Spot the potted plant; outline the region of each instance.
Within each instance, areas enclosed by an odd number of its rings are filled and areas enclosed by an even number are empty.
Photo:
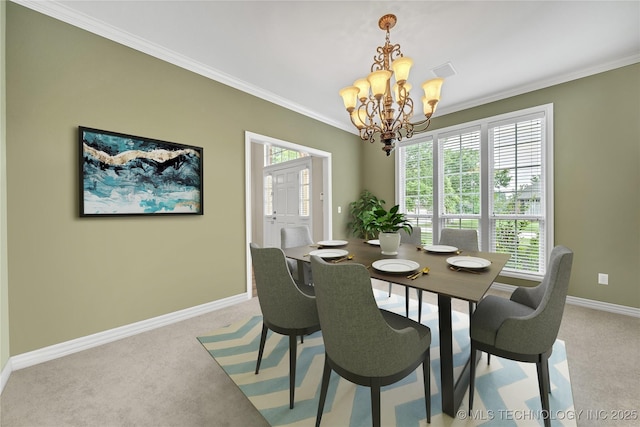
[[[401,237],[398,231],[402,229],[409,234],[413,232],[413,227],[406,217],[404,213],[399,212],[399,205],[395,205],[388,211],[381,207],[377,207],[370,210],[363,215],[363,226],[367,233],[374,234],[378,234],[382,253],[386,255],[396,255],[400,244]]]
[[[350,203],[350,220],[347,226],[349,229],[350,233],[357,237],[363,238],[367,240],[376,238],[379,231],[370,231],[365,226],[365,220],[369,213],[373,209],[381,208],[385,203],[385,201],[378,198],[368,190],[364,190],[356,201]]]

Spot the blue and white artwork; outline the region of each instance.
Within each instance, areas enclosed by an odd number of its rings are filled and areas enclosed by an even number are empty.
[[[88,128],[80,127],[79,132],[81,148],[81,189],[80,212],[81,216],[96,215],[175,214],[202,214],[202,148],[183,145]]]

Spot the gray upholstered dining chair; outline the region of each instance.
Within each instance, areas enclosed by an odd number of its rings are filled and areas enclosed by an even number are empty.
[[[463,251],[478,252],[479,248],[478,241],[478,234],[476,230],[472,229],[461,229],[443,228],[440,233],[439,245],[453,246]],[[421,322],[422,300],[422,290],[418,289],[418,300],[419,304],[418,313],[418,321]],[[469,302],[469,314],[473,313],[474,306],[473,302]]]
[[[440,233],[439,245],[453,246],[463,251],[477,252],[479,250],[478,239],[478,232],[474,229],[461,229],[443,228]]]
[[[564,246],[556,246],[552,250],[547,271],[541,283],[534,288],[518,287],[508,299],[490,295],[479,302],[476,309],[470,319],[470,330],[471,344],[469,410],[471,412],[473,405],[476,360],[477,351],[481,351],[501,357],[518,361],[536,363],[538,375],[538,382],[545,426],[550,426],[549,411],[549,400],[550,386],[548,362],[562,319],[572,266],[573,252]]]
[[[411,234],[402,229],[398,231],[401,237],[401,243],[405,243],[414,245],[417,247],[422,245],[421,238],[422,233],[420,227],[414,226],[412,230]],[[406,316],[409,317],[409,289],[411,288],[405,286],[405,294]],[[416,290],[418,298],[419,310],[421,312],[421,290]],[[389,282],[388,287],[389,287],[388,292],[390,298],[392,291],[392,283]]]
[[[305,225],[301,226],[285,227],[281,228],[281,248],[284,249],[301,246],[314,244],[309,228]],[[309,285],[313,283],[310,264],[306,263],[304,265],[303,274],[304,280],[299,280],[298,261],[287,258],[287,265],[295,281],[303,292],[309,295],[313,295],[313,287]]]
[[[325,347],[325,361],[316,423],[319,427],[324,408],[331,372],[335,371],[342,377],[356,384],[371,388],[372,421],[374,426],[380,426],[380,387],[394,383],[404,378],[422,364],[427,422],[430,422],[431,405],[430,394],[430,354],[431,332],[429,328],[403,316],[379,308],[375,300],[368,271],[362,264],[330,264],[315,255],[311,259],[316,291],[316,301]]]
[[[413,227],[412,233],[410,234],[401,228],[398,232],[401,237],[401,243],[407,243],[412,244],[417,246],[421,246],[421,227]],[[388,293],[391,297],[392,287],[392,283],[389,283],[389,288]]]
[[[295,382],[297,349],[297,337],[312,333],[320,330],[319,318],[314,297],[304,294],[296,285],[288,269],[283,251],[279,248],[261,248],[250,242],[250,248],[258,298],[263,317],[263,324],[255,374],[258,374],[264,350],[268,329],[289,337],[290,391],[290,408],[294,407]]]

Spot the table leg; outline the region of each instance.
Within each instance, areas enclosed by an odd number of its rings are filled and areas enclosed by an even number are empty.
[[[469,385],[470,373],[470,369],[468,360],[459,377],[455,380],[453,371],[452,320],[451,299],[452,298],[438,294],[440,353],[442,404],[442,412],[454,418]]]
[[[306,284],[305,270],[305,266],[307,263],[303,260],[297,260],[298,279],[300,284]]]

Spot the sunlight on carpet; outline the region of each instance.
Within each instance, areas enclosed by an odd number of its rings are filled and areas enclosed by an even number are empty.
[[[315,424],[324,358],[324,349],[321,332],[305,337],[304,343],[298,345],[295,402],[294,409],[289,409],[289,376],[288,337],[269,332],[259,376],[254,374],[262,322],[261,315],[219,329],[198,339],[206,349],[272,426],[311,426]],[[484,354],[477,368],[474,408],[472,414],[468,415],[468,391],[455,419],[443,414],[441,408],[438,327],[438,311],[436,306],[423,303],[422,322],[432,329],[431,360],[432,419],[430,426],[476,426],[480,425],[523,426],[543,425],[535,364],[520,363],[493,356],[488,366]],[[422,374],[419,369],[398,383],[382,388],[381,399],[381,421],[383,426],[427,426],[422,383]],[[322,426],[371,426],[369,388],[353,385],[333,372],[322,421]],[[573,401],[564,341],[557,340],[549,364],[551,383],[550,405],[553,426],[575,426]],[[459,374],[469,356],[468,316],[455,311],[452,318],[455,374]],[[378,306],[405,315],[405,301],[403,297],[374,289]],[[410,316],[417,320],[417,300],[410,299]]]

